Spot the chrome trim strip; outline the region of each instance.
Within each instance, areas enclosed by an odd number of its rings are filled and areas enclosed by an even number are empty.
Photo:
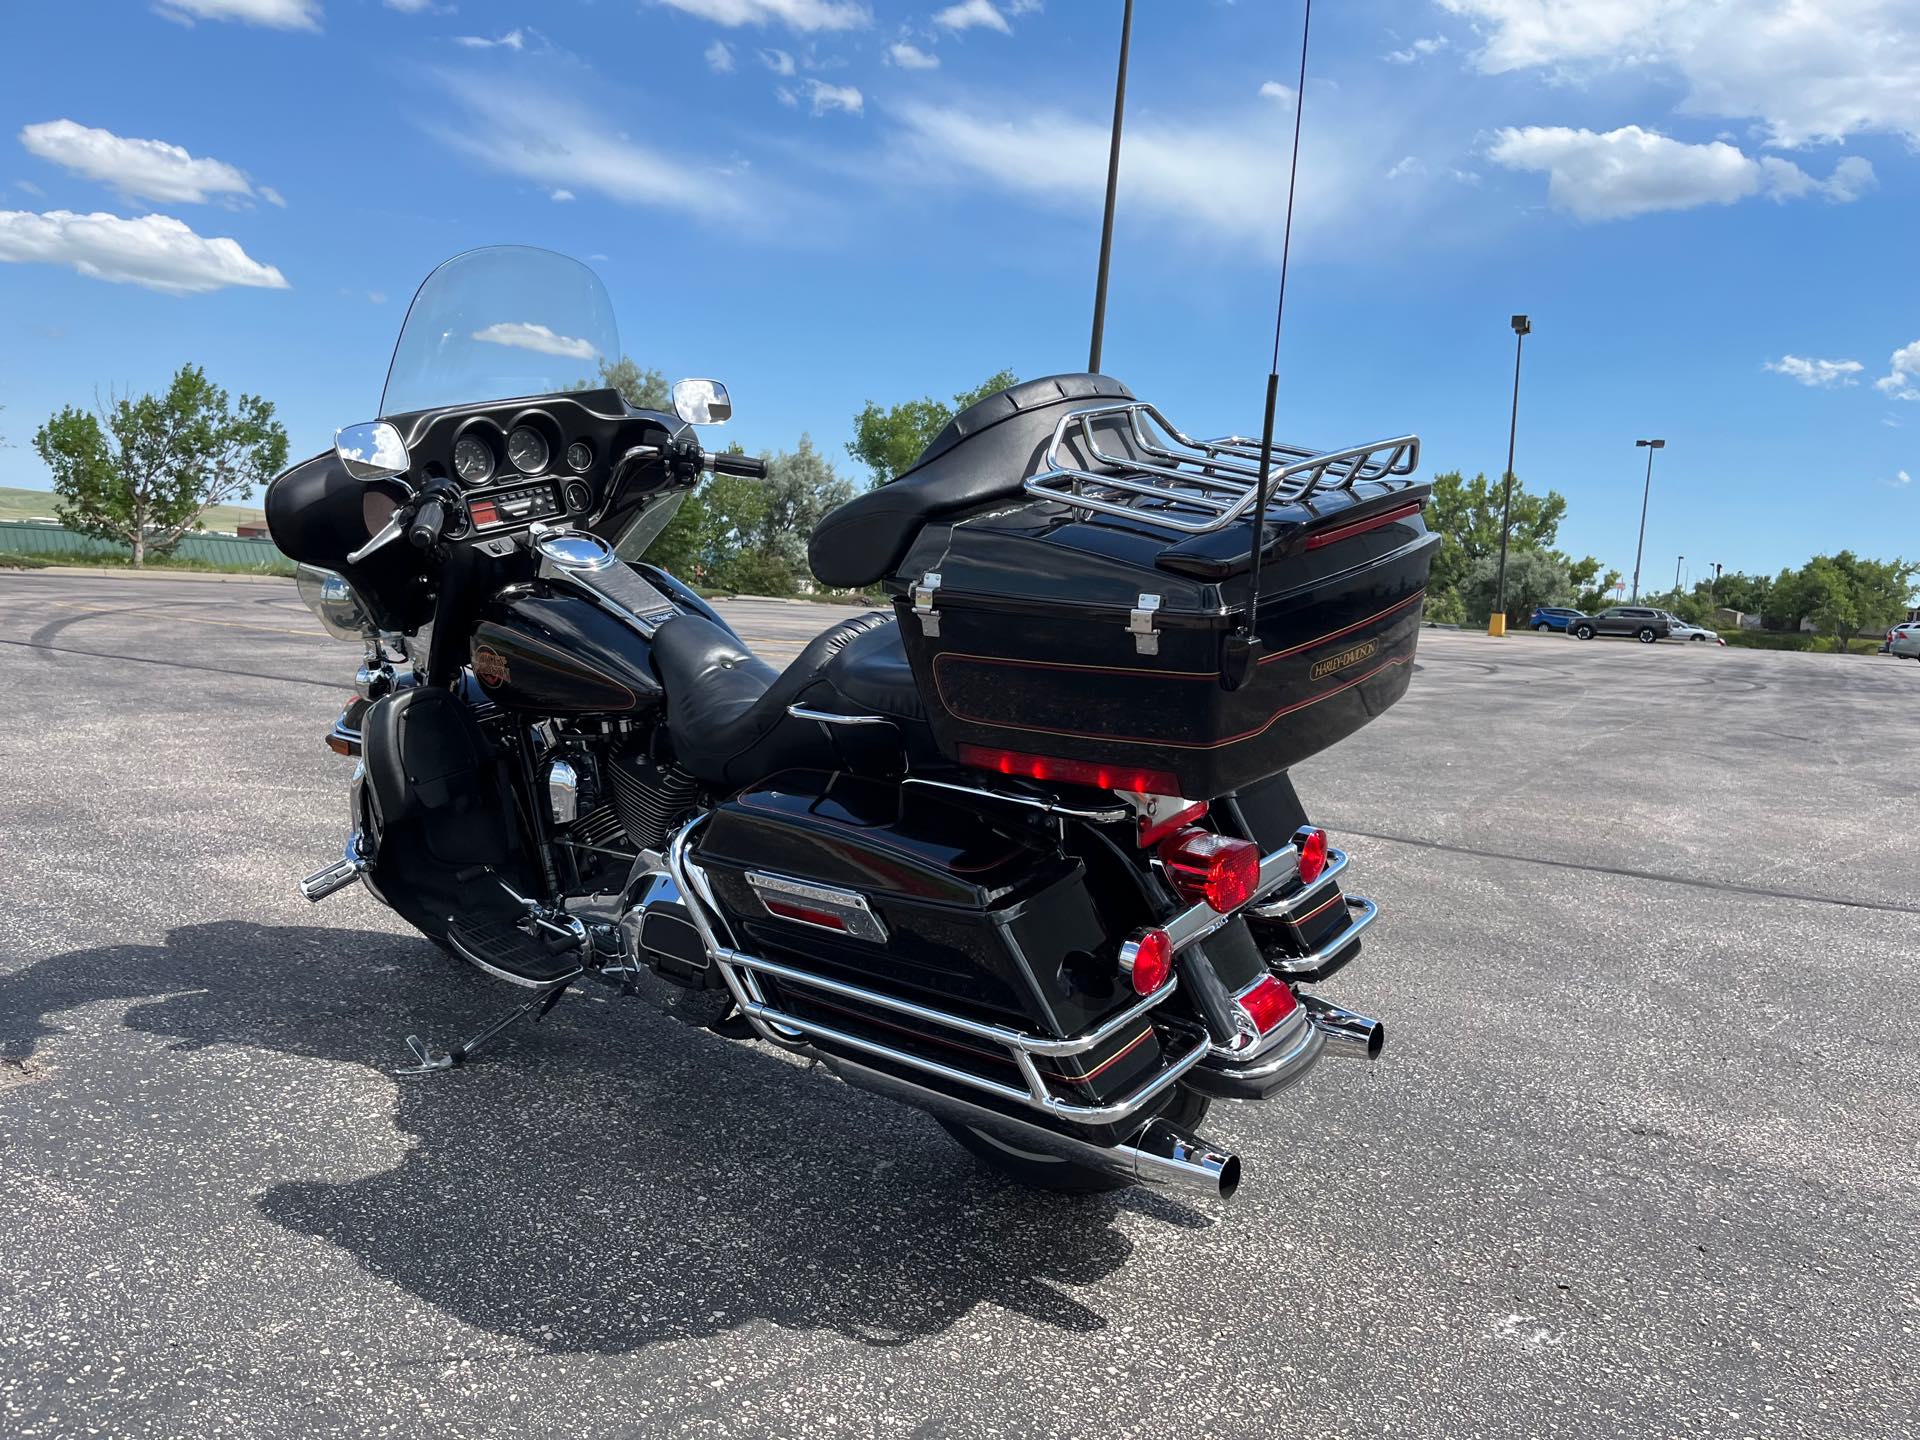
[[[465,947],[449,932],[446,938],[449,945],[459,956],[484,972],[496,978],[523,988],[543,990],[561,982],[578,976],[582,970],[578,966],[568,975],[546,980],[534,980],[499,968],[477,957]]]
[[[1296,1066],[1300,1077],[1319,1059],[1327,1042],[1327,1036],[1315,1022],[1302,996],[1302,1004],[1267,1037],[1264,1047],[1234,1059],[1251,1058],[1251,1063],[1216,1063],[1208,1066],[1208,1072],[1236,1080],[1263,1081]],[[1224,1052],[1214,1051],[1217,1058]]]
[[[1350,895],[1345,898],[1350,918],[1346,927],[1305,956],[1295,957],[1268,958],[1269,968],[1281,975],[1306,974],[1317,970],[1350,944],[1378,917],[1378,905],[1363,897]]]
[[[798,703],[788,705],[786,713],[792,718],[815,721],[823,724],[855,726],[883,725],[896,726],[896,721],[884,716],[867,714],[845,714],[820,710]]]
[[[788,923],[800,924],[874,943],[884,944],[889,936],[885,926],[873,912],[866,896],[856,891],[804,881],[770,872],[747,871],[746,878],[769,917]],[[797,906],[813,905],[846,921],[843,928],[818,925],[799,916],[783,915],[771,910],[769,895],[776,897],[786,897]]]
[[[1118,823],[1131,817],[1133,812],[1125,805],[1106,808],[1081,808],[1062,805],[1056,801],[1038,797],[1017,795],[986,788],[913,776],[907,776],[900,781],[901,786],[915,785],[969,795],[1096,823]]]

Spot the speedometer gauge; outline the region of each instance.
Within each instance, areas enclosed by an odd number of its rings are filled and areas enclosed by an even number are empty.
[[[459,438],[454,447],[453,454],[454,467],[459,478],[468,485],[484,485],[492,475],[494,467],[494,457],[490,448],[482,441],[472,436]]]
[[[537,431],[527,426],[519,426],[512,431],[508,440],[508,455],[514,466],[523,474],[538,474],[546,468],[549,456],[549,449],[546,441]]]

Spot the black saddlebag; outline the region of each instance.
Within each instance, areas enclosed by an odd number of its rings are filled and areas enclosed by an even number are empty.
[[[967,520],[925,527],[892,583],[905,644],[941,750],[962,763],[993,765],[993,750],[1111,766],[1111,786],[1212,799],[1287,768],[1350,735],[1401,698],[1409,682],[1436,537],[1421,522],[1425,485],[1368,486],[1329,492],[1271,513],[1257,627],[1263,648],[1249,679],[1237,690],[1223,685],[1224,646],[1247,606],[1252,526],[1247,520],[1185,539],[1123,517],[1093,517],[1057,501],[1036,498]]]
[[[1142,1003],[1118,971],[1117,952],[1127,930],[1145,918],[1121,905],[1095,903],[1086,860],[1068,852],[1045,819],[976,805],[935,788],[812,771],[788,771],[716,807],[695,842],[692,858],[707,879],[747,973],[769,1005],[818,1047],[978,1101],[983,1095],[1018,1110],[1033,1088],[1021,1065],[1021,1049],[1052,1097],[1094,1110],[1128,1100],[1201,1036],[1167,1031],[1153,1010],[1126,1020]],[[1114,1132],[1130,1131],[1173,1096],[1169,1084]]]

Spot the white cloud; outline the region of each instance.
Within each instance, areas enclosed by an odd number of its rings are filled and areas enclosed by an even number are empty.
[[[375,304],[381,304],[385,303],[387,296],[385,292],[381,291],[367,291],[366,295],[369,302]]]
[[[29,152],[80,175],[110,185],[124,195],[169,203],[203,203],[220,196],[251,196],[254,192],[245,174],[236,167],[214,159],[194,157],[182,147],[154,139],[130,139],[63,119],[28,125],[19,132],[19,141]]]
[[[658,0],[662,4],[731,28],[747,25],[762,26],[777,22],[798,31],[840,31],[864,27],[871,19],[867,6],[854,0]]]
[[[1408,155],[1395,162],[1385,173],[1384,179],[1392,181],[1424,173],[1425,167],[1417,156]]]
[[[791,108],[798,107],[798,96],[790,87],[780,86],[775,89],[774,93],[779,102],[784,106]]]
[[[1839,361],[1803,358],[1789,354],[1776,361],[1765,362],[1764,370],[1785,376],[1811,388],[1831,388],[1857,385],[1857,375],[1865,368],[1860,362],[1852,360]]]
[[[158,0],[155,9],[166,18],[190,25],[196,20],[233,21],[272,28],[318,31],[323,12],[320,0]]]
[[[1911,0],[1438,0],[1445,9],[1472,20],[1485,41],[1476,62],[1489,73],[1541,67],[1574,75],[1615,66],[1658,65],[1677,73],[1688,88],[1683,107],[1690,113],[1758,120],[1771,144],[1793,147],[1868,131],[1892,132],[1920,145],[1920,11]]]
[[[1904,487],[1911,484],[1911,476],[1905,469],[1899,469],[1892,480],[1887,483],[1896,487]]]
[[[1173,123],[1150,113],[1129,124],[1120,177],[1120,215],[1175,220],[1182,234],[1278,254],[1287,193],[1287,167],[1273,163],[1277,148],[1285,143],[1270,106],[1258,105],[1201,120]],[[956,170],[1040,205],[1082,213],[1095,211],[1103,194],[1110,135],[1109,123],[1047,110],[1001,108],[988,113],[918,104],[888,108],[902,126],[894,138],[895,162],[905,175],[947,188],[953,184]],[[1360,123],[1334,129],[1318,144],[1313,165],[1303,167],[1296,230],[1345,224],[1357,192],[1378,189],[1377,177],[1395,152],[1375,154],[1377,139]]]
[[[895,42],[888,47],[888,55],[893,64],[902,69],[921,70],[938,68],[940,64],[938,56],[925,52],[908,42]]]
[[[44,192],[41,187],[29,180],[19,180],[14,183],[18,189],[31,196],[38,197],[42,196]]]
[[[795,60],[790,53],[779,49],[764,49],[759,52],[759,57],[768,70],[776,75],[785,77],[794,75],[796,70]]]
[[[1003,34],[1012,34],[1011,27],[991,0],[961,0],[936,12],[932,18],[938,24],[956,31],[972,28],[988,28]]]
[[[1896,399],[1907,401],[1920,401],[1920,339],[1894,352],[1890,360],[1889,374],[1875,381],[1876,389]]]
[[[517,52],[523,50],[526,42],[525,32],[519,27],[495,39],[478,36],[463,35],[454,37],[454,43],[467,48],[481,49],[506,48]]]
[[[725,41],[716,40],[704,51],[704,57],[710,68],[717,73],[731,73],[735,68],[735,61],[731,48]]]
[[[1407,65],[1448,48],[1449,42],[1446,36],[1438,35],[1417,39],[1404,49],[1390,52],[1384,57],[1388,63]]]
[[[551,193],[550,199],[557,203],[563,203],[575,201],[576,197],[573,191],[563,188],[556,188]]]
[[[1551,126],[1498,130],[1488,155],[1506,169],[1547,173],[1549,202],[1583,220],[1619,219],[1664,210],[1682,210],[1709,204],[1727,205],[1761,193],[1780,201],[1818,194],[1837,204],[1854,200],[1872,180],[1871,167],[1863,160],[1843,159],[1830,180],[1822,183],[1778,156],[1755,160],[1722,140],[1695,145],[1632,125],[1606,132]]]
[[[263,185],[257,188],[259,195],[269,203],[278,208],[286,209],[287,203],[280,191],[273,187]]]
[[[808,79],[804,83],[811,101],[812,115],[819,116],[834,110],[856,115],[862,114],[864,110],[864,97],[859,89],[850,85],[846,86],[832,85],[816,79]]]
[[[1294,89],[1278,81],[1268,80],[1261,85],[1258,92],[1260,96],[1288,108],[1292,106],[1296,98]]]
[[[405,14],[452,14],[458,7],[452,3],[441,4],[433,0],[383,0],[386,7]]]
[[[464,108],[457,121],[437,119],[429,125],[444,143],[494,170],[550,187],[599,194],[623,203],[680,210],[709,218],[739,214],[746,209],[736,187],[711,170],[694,167],[628,139],[610,127],[605,115],[591,113],[577,103],[531,88],[476,89],[458,72],[441,77],[448,91]]]
[[[130,283],[173,294],[204,293],[232,285],[281,289],[289,286],[279,269],[252,260],[232,238],[204,238],[175,218],[154,214],[131,220],[105,213],[79,214],[62,210],[43,213],[0,211],[0,262],[66,264],[85,276],[117,283]]]
[[[525,322],[497,322],[474,332],[471,337],[475,340],[565,358],[586,360],[595,358],[597,354],[594,344],[587,340],[560,335],[544,324]]]

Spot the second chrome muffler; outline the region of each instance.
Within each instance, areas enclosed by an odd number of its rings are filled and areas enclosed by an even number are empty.
[[[1371,1061],[1379,1059],[1386,1040],[1385,1022],[1342,1008],[1313,995],[1300,994],[1298,998],[1310,1021],[1325,1038],[1324,1055],[1328,1058],[1345,1058]]]

